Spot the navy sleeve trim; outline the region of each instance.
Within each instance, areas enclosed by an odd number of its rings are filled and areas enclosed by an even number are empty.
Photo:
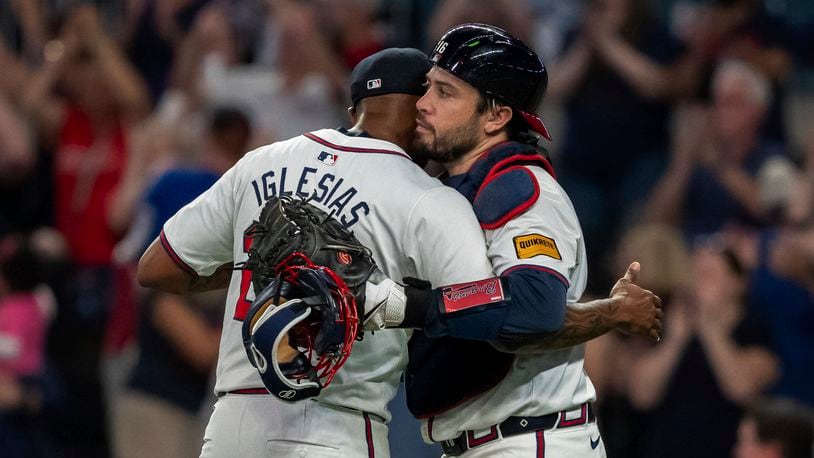
[[[160,233],[160,240],[162,245],[164,249],[177,266],[178,266],[182,269],[191,275],[198,276],[197,272],[185,262],[183,261],[177,253],[172,247],[167,238],[163,229],[162,229]]]
[[[560,281],[565,285],[566,289],[570,287],[570,283],[566,277],[559,272],[554,269],[544,266],[523,264],[521,265],[517,265],[510,268],[503,272],[501,275],[507,275],[516,271],[524,269],[529,269],[541,271],[550,274],[556,278]]]

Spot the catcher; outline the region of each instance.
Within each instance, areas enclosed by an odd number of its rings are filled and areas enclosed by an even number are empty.
[[[345,235],[332,235],[314,243],[292,239],[325,230],[325,222],[352,231],[386,278],[429,278],[441,286],[493,276],[480,227],[466,198],[427,175],[406,152],[415,130],[415,103],[421,94],[429,61],[419,50],[388,49],[363,60],[354,70],[351,85],[353,129],[320,130],[250,151],[208,191],[173,216],[139,263],[140,284],[179,293],[229,287],[215,388],[218,398],[204,438],[202,456],[388,456],[386,405],[395,393],[406,362],[407,330],[383,329],[353,341],[353,327],[364,321],[371,328],[424,322],[420,307],[395,307],[393,301],[410,302],[410,294],[430,291],[420,288],[399,289],[366,262],[367,252]],[[654,324],[652,294],[623,281],[612,299],[597,302],[593,307],[612,306],[626,310],[626,319],[612,323],[640,326],[646,334]],[[313,206],[324,212],[289,218],[288,205],[309,212]],[[358,276],[347,275],[339,265],[358,263]],[[280,355],[286,337],[298,350]],[[333,256],[339,264],[320,259],[320,255]],[[309,203],[297,202],[297,197],[310,199]]]

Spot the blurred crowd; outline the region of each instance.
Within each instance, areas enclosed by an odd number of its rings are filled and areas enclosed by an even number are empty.
[[[211,373],[216,360],[223,298],[220,293],[184,297],[141,290],[134,282],[134,264],[171,214],[205,190],[249,149],[318,128],[347,126],[348,71],[363,58],[387,46],[429,47],[448,27],[465,22],[488,22],[505,28],[536,48],[550,72],[548,94],[539,112],[552,129],[555,142],[548,144],[560,181],[574,202],[585,234],[590,268],[587,297],[605,297],[613,280],[633,259],[643,263],[641,284],[664,298],[666,336],[657,345],[613,333],[589,343],[585,365],[598,390],[601,428],[610,457],[811,456],[814,369],[814,5],[802,0],[79,0],[5,0],[0,3],[0,338],[0,455],[10,457],[198,456],[203,430],[201,411],[211,407]],[[418,431],[396,430],[392,456],[417,456]]]

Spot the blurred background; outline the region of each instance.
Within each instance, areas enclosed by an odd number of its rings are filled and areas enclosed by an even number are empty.
[[[549,147],[561,182],[574,202],[586,236],[590,273],[585,299],[603,296],[632,259],[643,262],[641,283],[664,298],[666,336],[658,346],[613,332],[588,344],[586,369],[597,387],[600,424],[609,457],[795,456],[791,444],[780,447],[782,454],[761,454],[777,444],[812,443],[809,409],[814,405],[814,8],[811,0],[0,0],[0,406],[0,455],[7,457],[196,457],[212,403],[211,387],[224,297],[219,294],[182,297],[145,291],[134,283],[134,264],[168,217],[207,188],[250,148],[319,128],[347,126],[348,73],[359,60],[387,46],[430,48],[447,28],[463,22],[488,22],[505,28],[537,49],[550,71],[548,94],[539,111],[554,135]],[[440,456],[439,448],[424,445],[400,397],[392,404],[391,447],[393,457]]]

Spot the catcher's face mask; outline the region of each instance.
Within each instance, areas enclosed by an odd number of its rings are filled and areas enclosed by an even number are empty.
[[[243,324],[244,345],[249,359],[258,370],[264,384],[271,394],[283,400],[293,402],[316,396],[330,383],[349,355],[358,332],[358,316],[353,294],[341,278],[328,268],[314,265],[304,254],[295,253],[278,266],[278,277],[258,294]],[[287,335],[290,346],[298,352],[293,361],[281,363],[278,358],[278,353]],[[281,298],[281,288],[298,297],[279,305],[275,305]]]

